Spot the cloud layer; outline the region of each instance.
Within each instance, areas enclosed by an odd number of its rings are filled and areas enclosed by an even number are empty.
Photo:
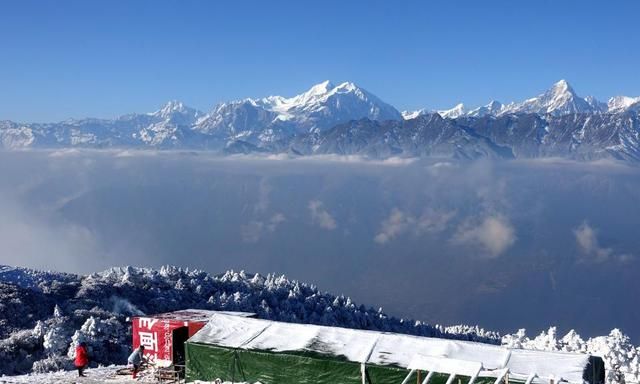
[[[640,261],[630,256],[638,252],[637,226],[640,215],[640,169],[560,162],[436,162],[420,161],[377,164],[357,159],[269,160],[245,158],[218,158],[199,153],[79,151],[52,154],[36,152],[0,154],[0,262],[74,272],[91,272],[115,265],[156,266],[170,264],[199,268],[215,273],[229,269],[281,273],[383,306],[393,313],[439,322],[478,323],[508,332],[513,325],[536,329],[560,318],[567,322],[561,325],[596,330],[598,321],[615,322],[626,329],[634,329],[638,316],[618,316],[620,308],[627,309],[638,288],[637,275]],[[595,296],[602,307],[598,318],[583,316]],[[495,305],[519,309],[506,316],[495,316]]]

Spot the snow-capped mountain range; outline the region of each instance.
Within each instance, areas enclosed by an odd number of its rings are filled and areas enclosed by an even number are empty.
[[[493,100],[485,106],[469,109],[462,103],[448,110],[432,111],[425,109],[401,112],[366,90],[350,82],[335,85],[327,81],[315,85],[305,92],[292,97],[272,96],[256,99],[250,98],[219,104],[206,114],[176,101],[171,101],[153,113],[125,115],[114,119],[73,119],[55,123],[19,123],[0,120],[0,147],[7,149],[38,148],[143,148],[212,150],[229,154],[255,152],[301,154],[352,154],[376,157],[393,156],[437,156],[470,158],[489,157],[557,156],[581,159],[610,158],[639,161],[640,155],[640,97],[617,96],[604,103],[592,97],[581,98],[565,80],[561,80],[540,95],[520,102],[502,103]],[[345,124],[349,127],[349,137],[344,136]],[[521,134],[514,134],[514,123]]]

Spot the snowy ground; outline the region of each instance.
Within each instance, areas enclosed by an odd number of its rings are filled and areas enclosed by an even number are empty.
[[[34,374],[15,376],[6,376],[0,377],[0,383],[17,383],[15,384],[28,383],[57,384],[84,383],[88,384],[105,383],[152,383],[156,382],[150,373],[142,373],[139,380],[135,380],[129,375],[118,375],[117,372],[119,369],[126,368],[126,366],[114,366],[90,368],[85,371],[87,377],[79,378],[77,371],[62,371],[39,374]]]
[[[121,366],[111,365],[113,366],[86,369],[85,373],[87,377],[82,378],[78,377],[77,371],[61,371],[39,374],[33,374],[14,376],[4,376],[0,377],[0,384],[30,384],[34,383],[43,384],[87,384],[110,383],[116,384],[135,383],[158,383],[153,377],[152,372],[142,372],[135,381],[130,375],[118,375],[117,371],[127,366]],[[218,384],[212,382],[196,381],[196,384]],[[220,384],[231,384],[226,382]],[[238,384],[244,383],[234,383]]]

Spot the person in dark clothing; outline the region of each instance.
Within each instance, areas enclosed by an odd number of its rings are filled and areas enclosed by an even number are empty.
[[[82,341],[76,348],[75,355],[75,359],[74,364],[78,371],[78,375],[81,377],[85,377],[84,371],[87,367],[89,362],[86,343]]]
[[[133,373],[132,377],[135,379],[143,361],[144,361],[144,347],[145,346],[141,345],[136,349],[134,350],[128,358],[128,363],[133,365]]]

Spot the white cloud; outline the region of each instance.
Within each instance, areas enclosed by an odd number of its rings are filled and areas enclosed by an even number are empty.
[[[423,213],[417,221],[417,229],[418,233],[438,233],[444,231],[447,227],[449,223],[456,215],[456,211],[440,211],[428,209]]]
[[[408,227],[415,223],[415,219],[396,208],[394,208],[388,217],[381,224],[380,232],[374,237],[374,241],[380,244],[384,244],[391,240],[408,229]]]
[[[258,188],[258,200],[255,207],[256,212],[263,213],[261,212],[266,212],[268,208],[270,203],[269,196],[272,190],[272,188],[267,181],[266,177],[263,177],[260,181]]]
[[[329,230],[333,230],[338,226],[335,220],[328,211],[323,208],[323,203],[318,200],[311,200],[308,205],[310,211],[311,217],[313,222],[318,225],[322,228]]]
[[[259,240],[266,234],[275,232],[279,225],[286,221],[285,216],[281,213],[275,213],[272,217],[265,221],[259,220],[254,220],[250,222],[246,225],[242,226],[241,231],[241,235],[244,242],[251,243],[257,242]]]
[[[490,258],[494,258],[499,256],[515,243],[516,239],[515,230],[508,220],[503,215],[492,215],[486,217],[479,221],[473,221],[469,220],[464,224],[458,228],[458,231],[452,240],[455,243],[470,246],[478,246],[482,248]]]
[[[456,212],[444,212],[432,210],[427,210],[419,217],[415,217],[394,207],[386,219],[381,222],[380,229],[374,238],[374,241],[380,244],[384,244],[398,236],[406,232],[411,232],[417,235],[428,233],[437,233],[445,230],[450,220],[455,216]]]
[[[633,259],[633,256],[627,254],[615,255],[613,249],[600,246],[597,236],[597,230],[592,227],[586,220],[582,224],[573,230],[577,245],[586,261],[604,262],[613,259],[623,262]]]

